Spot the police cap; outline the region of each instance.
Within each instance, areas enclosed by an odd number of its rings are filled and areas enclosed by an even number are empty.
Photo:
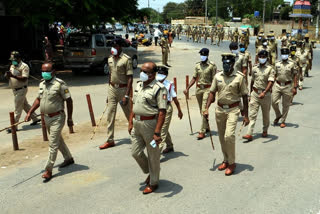
[[[203,48],[199,51],[200,55],[207,56],[209,55],[209,49],[205,48]]]
[[[17,51],[12,51],[9,59],[11,61],[19,59],[21,59],[21,56],[19,52]]]
[[[263,56],[267,57],[268,56],[268,52],[265,50],[261,50],[258,54],[258,56]]]
[[[290,53],[290,51],[288,47],[282,47],[281,50],[281,54],[285,54],[283,55],[288,54]]]
[[[231,53],[224,53],[220,56],[222,56],[222,62],[230,63],[234,63],[235,61],[236,55]]]
[[[169,68],[165,66],[157,66],[157,70],[158,74],[162,74],[167,76],[168,74],[168,72]]]

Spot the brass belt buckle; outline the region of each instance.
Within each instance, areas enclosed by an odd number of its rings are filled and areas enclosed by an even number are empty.
[[[200,89],[204,89],[204,85],[200,85]]]
[[[223,107],[222,105],[223,109],[229,109],[229,105],[223,105]]]
[[[114,84],[115,89],[116,88],[119,88],[119,84]]]
[[[258,92],[259,94],[263,92],[263,90],[258,90]]]
[[[139,121],[141,120],[141,116],[140,115],[136,115],[135,118],[138,122]]]
[[[284,86],[285,86],[285,83],[282,83],[279,85]]]

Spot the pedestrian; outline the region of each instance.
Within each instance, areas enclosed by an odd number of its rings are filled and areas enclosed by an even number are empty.
[[[168,38],[168,42],[170,47],[170,49],[173,41],[173,35],[174,35],[172,31],[170,30],[169,29]]]
[[[290,52],[288,47],[282,47],[281,50],[281,56],[282,60],[276,63],[275,67],[276,77],[276,82],[272,94],[272,106],[274,110],[276,115],[276,119],[274,121],[274,125],[278,125],[279,120],[281,124],[280,127],[285,129],[286,125],[285,122],[288,114],[291,101],[293,97],[297,92],[297,72],[294,62],[288,60]],[[282,114],[279,108],[279,104],[282,97]]]
[[[268,55],[267,51],[263,50],[258,53],[259,60],[259,64],[254,66],[252,73],[251,85],[250,88],[251,93],[249,107],[250,111],[249,112],[249,119],[250,121],[247,133],[243,138],[249,141],[253,140],[253,136],[252,136],[258,113],[260,106],[262,111],[263,127],[262,137],[268,137],[268,130],[270,123],[271,96],[271,91],[273,84],[275,80],[275,71],[272,66],[267,63],[267,59]]]
[[[162,64],[167,66],[170,67],[172,66],[168,65],[168,55],[170,51],[168,41],[168,33],[165,32],[163,38],[161,40],[160,45],[162,49]]]
[[[43,40],[44,45],[45,55],[45,61],[50,62],[48,61],[52,61],[53,57],[53,50],[52,45],[47,36],[45,37],[44,38],[44,42]]]
[[[217,92],[217,103],[215,113],[217,127],[222,151],[224,159],[221,165],[219,165],[218,170],[226,170],[225,173],[226,176],[232,175],[236,167],[235,158],[235,135],[236,127],[240,112],[240,100],[242,96],[244,107],[244,120],[243,122],[246,127],[249,123],[248,114],[248,91],[244,75],[240,72],[234,70],[235,59],[235,55],[230,53],[222,54],[223,68],[223,72],[220,72],[215,75],[210,91],[209,97],[203,114],[205,118],[209,118],[209,106],[215,101]]]
[[[127,44],[131,46],[132,43],[131,42],[129,39],[129,34],[125,34],[125,40]]]
[[[58,166],[61,168],[74,164],[74,160],[66,144],[65,143],[61,133],[64,126],[65,125],[66,115],[64,111],[65,101],[67,108],[67,123],[69,127],[73,127],[73,121],[72,117],[73,109],[73,102],[68,88],[65,82],[57,78],[55,74],[55,69],[54,64],[50,63],[46,63],[42,65],[42,76],[44,80],[40,82],[39,89],[39,93],[27,115],[24,121],[29,121],[32,115],[36,109],[40,107],[40,110],[44,115],[45,124],[49,134],[49,157],[45,167],[45,171],[42,177],[47,181],[52,178],[52,173],[53,167],[57,157],[58,149],[62,154],[64,159],[63,163]]]
[[[133,109],[130,115],[129,125],[128,130],[131,135],[132,147],[132,155],[145,174],[149,174],[145,182],[147,186],[143,189],[143,194],[148,194],[153,192],[158,188],[160,169],[160,150],[158,145],[161,143],[161,130],[165,120],[167,105],[167,91],[164,85],[156,80],[157,67],[155,63],[151,62],[147,62],[142,65],[140,73],[140,79],[134,92],[133,99]],[[144,150],[146,147],[148,156],[145,155]]]
[[[191,80],[189,85],[184,91],[185,96],[189,93],[189,89],[196,83],[196,96],[199,107],[202,122],[201,123],[201,127],[199,133],[197,137],[198,140],[205,138],[205,133],[210,131],[209,128],[207,120],[202,116],[202,114],[205,109],[205,108],[209,94],[209,90],[210,88],[215,75],[216,75],[217,69],[216,65],[208,59],[209,55],[209,49],[205,48],[202,48],[199,53],[200,53],[200,62],[196,63],[195,69],[192,80]]]
[[[102,149],[100,150],[109,148],[115,146],[114,137],[114,129],[117,110],[118,103],[119,103],[128,121],[129,119],[131,106],[130,102],[130,95],[132,88],[133,76],[132,59],[122,51],[122,44],[120,39],[115,39],[113,46],[111,49],[111,55],[108,59],[108,67],[110,72],[109,81],[107,103],[107,138],[105,143],[98,148]]]
[[[28,102],[26,97],[28,90],[29,66],[25,63],[22,61],[20,53],[16,51],[12,51],[10,59],[11,63],[10,69],[5,75],[6,77],[9,81],[9,86],[12,89],[14,97],[15,112],[15,123],[18,123],[21,117],[23,109],[26,113],[28,113],[31,107]],[[31,118],[33,122],[29,125],[33,126],[36,125],[41,121],[37,118],[36,114],[31,114]],[[7,129],[7,133],[11,133],[11,129]]]
[[[161,31],[157,28],[156,27],[154,34],[155,42],[155,46],[159,45],[158,44],[158,40],[161,36]]]
[[[175,87],[173,83],[168,80],[167,81],[168,72],[168,68],[164,66],[158,66],[158,72],[156,77],[156,81],[157,80],[163,84],[167,90],[167,100],[168,98],[167,104],[166,115],[164,123],[162,127],[161,134],[162,141],[160,145],[159,144],[160,152],[161,152],[164,146],[165,145],[166,145],[166,149],[164,149],[162,153],[167,153],[172,152],[174,151],[173,144],[171,136],[169,132],[169,127],[171,122],[173,111],[173,109],[171,104],[172,100],[175,104],[178,111],[178,116],[181,120],[183,116],[183,114],[181,110],[180,104],[177,98],[177,95],[175,91]]]

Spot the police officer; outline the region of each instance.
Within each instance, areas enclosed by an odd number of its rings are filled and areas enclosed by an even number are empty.
[[[236,61],[234,67],[235,70],[243,73],[245,77],[247,77],[248,65],[247,57],[246,57],[244,52],[239,52],[238,45],[238,43],[234,42],[232,42],[229,46],[230,51],[234,54],[236,55]]]
[[[234,70],[235,55],[230,53],[226,53],[222,54],[223,68],[223,72],[220,72],[215,75],[212,85],[210,89],[210,93],[205,110],[203,113],[204,117],[208,118],[209,114],[208,110],[212,102],[214,102],[216,97],[216,93],[218,93],[217,104],[215,114],[221,147],[224,158],[223,163],[217,168],[220,170],[226,170],[224,175],[232,175],[236,167],[235,160],[235,132],[238,119],[240,112],[240,99],[242,96],[244,107],[244,124],[249,125],[248,112],[248,91],[245,79],[243,74]]]
[[[284,36],[283,38],[282,36],[281,43],[281,48],[288,47],[289,47],[288,41],[286,36]]]
[[[61,164],[60,164],[59,168],[65,167],[74,163],[74,160],[66,144],[65,143],[61,133],[63,128],[65,124],[66,116],[64,110],[64,102],[66,102],[67,110],[67,123],[69,127],[73,127],[73,121],[72,117],[73,109],[73,102],[68,88],[65,82],[60,79],[56,78],[54,65],[50,63],[46,63],[42,65],[42,76],[44,80],[40,82],[38,96],[34,102],[32,106],[25,119],[25,121],[29,121],[33,112],[39,107],[41,112],[44,116],[45,123],[49,134],[49,157],[46,165],[44,174],[41,176],[47,181],[52,178],[52,170],[57,157],[58,149],[62,154],[65,161]]]
[[[223,27],[220,27],[218,30],[218,44],[216,45],[220,46],[220,42],[223,42],[224,35],[224,31]]]
[[[167,105],[167,91],[164,85],[159,82],[155,79],[156,75],[157,67],[155,63],[149,62],[141,66],[140,79],[134,92],[133,99],[133,110],[130,115],[129,125],[128,130],[131,135],[132,145],[132,155],[145,174],[149,174],[146,180],[147,185],[143,192],[143,194],[153,193],[158,187],[160,168],[160,151],[158,146],[161,142],[161,130],[165,120]],[[144,152],[145,147],[147,150],[148,156],[147,158]]]
[[[313,46],[309,41],[309,34],[307,34],[304,36],[305,42],[304,40],[305,48],[305,52],[306,50],[309,54],[308,53],[308,57],[310,60],[308,64],[308,67],[306,71],[306,76],[309,77],[309,71],[312,70],[313,53]]]
[[[100,150],[109,148],[115,146],[114,139],[114,132],[115,120],[117,109],[118,102],[119,103],[127,119],[129,119],[131,106],[130,107],[129,97],[131,92],[133,79],[133,74],[132,61],[130,57],[122,52],[121,42],[122,41],[118,39],[114,41],[114,44],[111,50],[111,55],[108,59],[108,67],[110,72],[108,92],[107,103],[107,138],[105,143],[98,148],[102,149]]]
[[[173,111],[173,109],[171,103],[173,100],[178,110],[178,116],[181,120],[183,116],[183,114],[181,110],[180,104],[177,98],[177,93],[176,95],[174,84],[168,80],[166,79],[168,75],[168,68],[164,66],[158,66],[158,72],[156,78],[159,82],[160,82],[166,87],[167,91],[167,100],[168,98],[166,113],[165,121],[162,127],[161,134],[162,141],[160,145],[159,146],[161,152],[163,148],[166,143],[166,149],[164,149],[162,153],[166,153],[173,152],[174,150],[172,141],[171,136],[169,132],[169,127],[171,122]]]
[[[188,25],[186,34],[188,43],[190,38],[191,40],[191,37],[190,37],[192,34],[192,29],[190,25]]]
[[[271,91],[273,84],[275,80],[275,72],[272,66],[267,63],[267,59],[268,53],[264,49],[258,53],[259,60],[259,64],[254,67],[252,72],[251,87],[251,93],[249,107],[250,111],[249,112],[249,119],[250,121],[247,133],[243,138],[250,141],[254,138],[252,136],[257,117],[260,106],[262,111],[263,124],[263,128],[262,137],[267,137],[268,133],[268,130],[270,123],[271,95]]]
[[[206,44],[207,39],[209,35],[208,29],[205,27],[203,32],[204,40],[204,44]]]
[[[296,90],[297,86],[297,71],[295,65],[295,63],[289,60],[289,48],[283,47],[281,50],[281,61],[277,62],[275,66],[276,77],[276,81],[275,86],[272,93],[272,106],[274,110],[276,115],[276,119],[274,120],[274,124],[277,125],[280,119],[281,124],[280,127],[285,129],[286,125],[285,122],[287,117],[292,98],[297,92]],[[281,97],[282,99],[282,105],[283,109],[282,113],[280,112],[279,105]]]
[[[268,47],[268,43],[267,39],[264,38],[262,41],[262,46],[258,47],[256,54],[255,62],[256,64],[260,63],[258,61],[258,53],[262,50],[266,50],[268,53],[268,63],[272,64],[271,63],[271,50],[269,46]]]
[[[160,43],[160,45],[162,49],[162,64],[167,66],[170,67],[168,64],[168,55],[170,51],[169,49],[168,38],[168,34],[166,33],[164,33],[164,35],[161,40]]]
[[[275,40],[275,35],[272,33],[271,32],[268,36],[269,42],[268,46],[269,46],[271,54],[271,63],[274,67],[276,61],[278,58],[278,49],[277,42]]]
[[[239,46],[240,53],[244,54],[245,58],[245,60],[248,64],[247,65],[247,72],[249,75],[250,76],[251,76],[252,70],[252,60],[251,53],[247,49],[245,45],[246,44],[240,43]],[[248,81],[248,74],[246,77],[247,83]]]
[[[239,39],[239,33],[238,28],[235,28],[235,31],[233,33],[233,42],[234,42],[238,43]]]
[[[255,43],[256,53],[257,53],[258,46],[259,48],[262,44],[262,40],[264,39],[264,35],[263,31],[260,31],[256,39]]]
[[[190,82],[189,86],[184,90],[184,94],[187,95],[190,88],[196,83],[196,96],[198,103],[201,115],[205,108],[209,94],[209,90],[211,86],[212,82],[217,71],[217,68],[215,64],[208,59],[209,53],[209,49],[205,48],[204,48],[200,50],[200,56],[201,62],[196,63],[195,69],[192,80]],[[199,132],[199,135],[197,136],[198,140],[205,138],[205,133],[209,131],[208,127],[208,123],[206,119],[202,116],[202,123],[201,128]]]
[[[302,78],[303,81],[302,71],[302,67],[300,62],[300,58],[298,56],[297,58],[296,51],[296,45],[291,45],[290,47],[290,51],[289,60],[290,60],[295,63],[295,68],[297,71],[296,85],[299,85],[298,81]],[[292,98],[291,104],[292,104],[293,100]]]
[[[308,75],[307,73],[308,71],[308,65],[309,67],[310,63],[312,68],[312,63],[311,54],[305,50],[305,43],[303,42],[299,42],[301,46],[300,50],[296,54],[299,59],[300,59],[300,63],[302,71],[302,75],[300,76],[299,83],[299,90],[302,90],[303,88],[304,81],[304,77]]]
[[[216,31],[215,27],[212,27],[210,33],[211,45],[216,45]]]
[[[14,97],[15,109],[15,123],[19,122],[21,116],[23,109],[27,114],[31,107],[28,102],[26,96],[28,89],[27,90],[28,85],[29,71],[29,66],[22,61],[20,53],[16,51],[13,51],[9,60],[13,63],[10,67],[10,71],[6,72],[5,77],[10,80],[9,81],[9,85],[12,89]],[[33,122],[29,125],[38,125],[36,124],[40,121],[36,116],[36,114],[32,114],[31,117]],[[11,129],[8,129],[7,132],[11,134]]]

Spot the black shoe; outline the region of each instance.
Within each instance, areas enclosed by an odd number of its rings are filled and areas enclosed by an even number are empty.
[[[68,160],[64,160],[63,163],[62,162],[59,166],[59,168],[63,168],[68,166],[72,164],[74,164],[74,159],[72,158]]]
[[[35,121],[34,120],[31,124],[30,122],[30,126],[34,126],[38,124],[41,120],[39,119]]]
[[[174,148],[166,148],[162,153],[164,154],[172,152],[174,152]]]
[[[170,65],[166,64],[167,67],[172,67]]]

